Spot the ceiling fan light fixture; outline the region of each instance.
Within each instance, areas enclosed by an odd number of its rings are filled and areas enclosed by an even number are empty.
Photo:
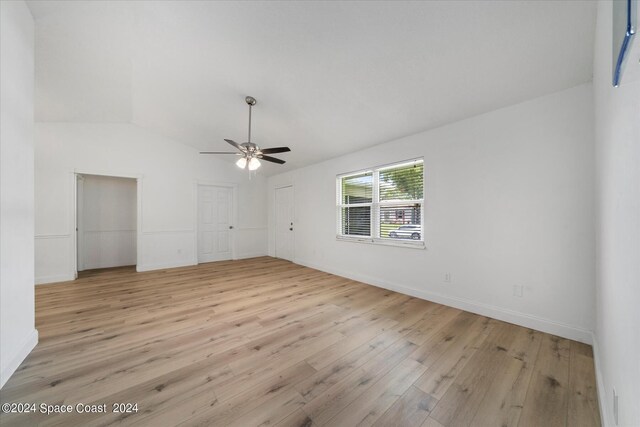
[[[260,161],[256,158],[251,158],[248,163],[248,169],[251,171],[257,170],[261,165]]]
[[[241,157],[236,163],[236,164],[239,168],[243,169],[245,168],[247,164],[247,160],[245,157]]]

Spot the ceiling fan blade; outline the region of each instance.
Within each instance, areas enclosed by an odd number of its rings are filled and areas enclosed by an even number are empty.
[[[227,154],[236,155],[240,155],[243,153],[231,152],[220,152],[206,151],[202,151],[204,152],[200,152],[200,154]]]
[[[265,154],[269,154],[280,153],[289,152],[291,151],[289,147],[273,147],[275,148],[271,148],[261,149],[260,151]]]
[[[225,141],[235,147],[239,150],[243,152],[247,151],[246,150],[244,147],[232,140],[228,139],[224,139]]]
[[[285,162],[285,161],[280,159],[269,156],[261,155],[256,156],[260,159],[271,162],[280,164],[284,164]]]

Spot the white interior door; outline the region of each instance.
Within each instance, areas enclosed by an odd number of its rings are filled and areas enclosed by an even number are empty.
[[[225,187],[199,185],[198,190],[198,263],[200,263],[232,259],[232,202],[233,192],[232,188]]]
[[[294,252],[294,234],[293,211],[293,186],[276,189],[275,199],[276,213],[276,225],[275,248],[275,253],[276,257],[292,261]]]

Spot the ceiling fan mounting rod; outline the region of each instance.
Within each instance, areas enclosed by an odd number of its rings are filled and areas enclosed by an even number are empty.
[[[251,143],[251,132],[252,112],[252,107],[257,103],[256,99],[248,95],[245,99],[246,102],[249,106],[249,117],[248,138],[248,143]]]
[[[251,129],[252,111],[252,107],[253,106],[249,105],[249,116],[248,135],[248,141],[246,142],[250,143],[251,141]]]

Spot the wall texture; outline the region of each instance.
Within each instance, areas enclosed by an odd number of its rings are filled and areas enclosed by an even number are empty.
[[[259,175],[249,178],[248,172],[240,170],[231,162],[200,154],[193,148],[151,133],[131,124],[97,124],[37,123],[35,138],[35,202],[36,210],[35,225],[36,283],[44,283],[73,279],[75,265],[73,233],[75,218],[74,172],[102,175],[137,178],[139,206],[137,265],[140,271],[196,264],[196,183],[227,184],[237,186],[237,221],[235,231],[235,256],[239,258],[266,255],[266,180]]]
[[[34,26],[31,14],[24,2],[4,2],[0,3],[0,156],[0,370],[0,388],[4,384],[17,367],[36,344],[38,339],[34,324],[34,224],[33,138],[34,48]]]
[[[594,344],[602,417],[605,425],[616,426],[613,410],[613,392],[614,387],[619,397],[618,426],[640,426],[640,317],[640,62],[640,34],[636,36],[621,85],[616,89],[611,86],[612,32],[611,28],[612,16],[611,1],[602,1],[598,7],[594,63],[595,123],[597,171],[596,199],[597,213],[596,236],[597,242],[597,320]]]
[[[89,269],[136,265],[137,215],[137,183],[135,179],[119,178],[91,175],[83,175],[78,182],[78,271]]]
[[[293,183],[295,210],[295,262],[369,283],[590,343],[594,320],[594,212],[593,177],[594,159],[592,85],[586,84],[568,90],[496,111],[270,178],[269,251],[274,254],[274,188]],[[336,241],[336,175],[365,168],[423,156],[425,164],[425,250]],[[524,297],[513,296],[513,285],[524,286]],[[451,283],[444,283],[445,273],[451,273]]]

